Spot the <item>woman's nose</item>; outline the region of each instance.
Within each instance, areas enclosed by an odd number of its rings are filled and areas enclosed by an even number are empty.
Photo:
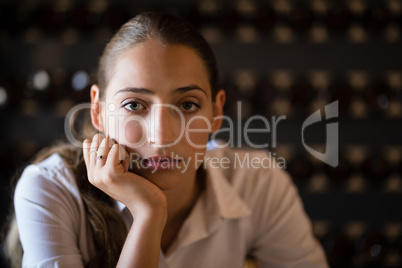
[[[157,105],[153,105],[151,108],[149,123],[148,140],[151,145],[167,147],[176,144],[183,137],[184,127],[184,119],[183,115],[179,109],[175,106],[167,104],[159,104]]]

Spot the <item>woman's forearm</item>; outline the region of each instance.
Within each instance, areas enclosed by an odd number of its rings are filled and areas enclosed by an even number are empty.
[[[162,233],[166,222],[166,215],[163,213],[154,213],[150,215],[139,217],[135,217],[134,221],[131,227],[122,250],[117,266],[118,267],[158,267]]]

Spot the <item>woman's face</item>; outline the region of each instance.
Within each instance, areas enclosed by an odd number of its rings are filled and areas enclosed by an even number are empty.
[[[211,95],[211,91],[208,74],[204,62],[193,49],[182,45],[165,45],[149,40],[134,47],[123,54],[118,60],[99,107],[99,112],[92,112],[93,123],[96,128],[125,147],[131,156],[130,162],[132,171],[143,176],[165,190],[172,188],[184,178],[195,175],[197,169],[202,163],[209,135],[220,128],[221,121],[214,118],[222,114],[225,97],[224,91],[219,91],[216,97]],[[94,85],[91,90],[92,102],[96,104],[99,100],[99,89]]]

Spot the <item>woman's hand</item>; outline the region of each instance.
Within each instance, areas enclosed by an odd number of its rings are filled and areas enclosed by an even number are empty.
[[[167,206],[166,196],[163,191],[150,181],[138,175],[128,171],[129,165],[129,156],[126,150],[121,146],[109,138],[105,138],[102,134],[96,134],[92,140],[85,140],[83,152],[86,165],[89,182],[116,200],[126,205],[132,214],[136,217],[156,213],[166,214]]]
[[[167,218],[167,201],[166,196],[163,191],[154,184],[146,179],[138,175],[128,171],[129,165],[129,157],[127,151],[121,146],[109,138],[105,138],[102,134],[96,134],[92,140],[85,140],[83,152],[88,174],[88,178],[91,184],[98,188],[113,198],[125,204],[133,216],[134,220],[122,249],[117,267],[158,267],[161,242],[163,231]]]

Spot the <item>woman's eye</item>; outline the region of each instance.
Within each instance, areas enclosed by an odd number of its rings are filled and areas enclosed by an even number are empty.
[[[196,103],[192,102],[185,102],[181,105],[183,110],[188,111],[194,111],[198,109],[199,107]]]
[[[144,109],[143,105],[137,102],[129,102],[131,103],[127,103],[127,104],[123,106],[127,109],[133,111],[143,110]]]

